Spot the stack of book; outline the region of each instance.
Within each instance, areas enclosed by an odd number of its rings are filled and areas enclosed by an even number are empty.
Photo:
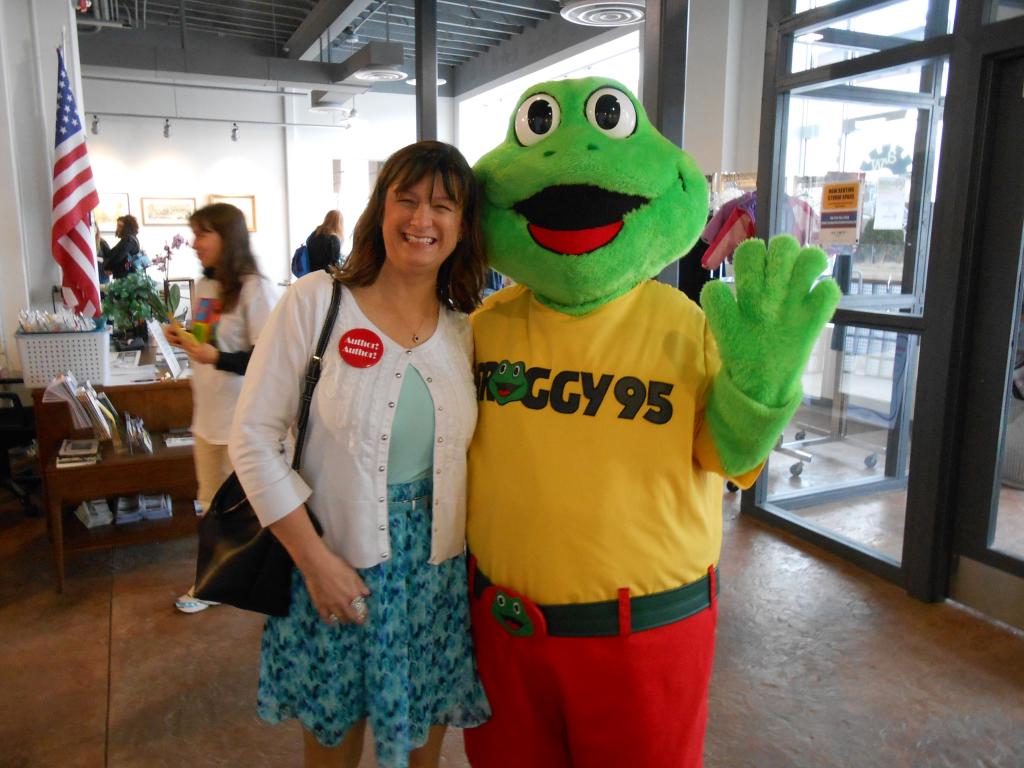
[[[169,494],[145,495],[140,494],[132,496],[118,498],[115,520],[117,524],[126,524],[143,520],[154,520],[172,518],[172,501]]]
[[[64,439],[60,448],[56,460],[56,467],[63,468],[92,465],[100,461],[98,440],[94,439]]]
[[[189,428],[170,428],[164,437],[166,447],[174,447],[193,446],[195,442],[193,434]]]
[[[92,528],[110,524],[113,520],[113,515],[105,499],[99,499],[83,502],[76,508],[75,513],[79,520],[88,528]]]

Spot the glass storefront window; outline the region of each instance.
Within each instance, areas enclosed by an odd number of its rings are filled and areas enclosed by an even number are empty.
[[[918,338],[907,334],[856,326],[828,325],[820,336],[803,379],[804,400],[770,457],[767,472],[767,502],[822,530],[871,549],[897,563],[901,560],[906,508],[906,486],[910,449],[910,429],[918,355]]]
[[[914,65],[802,91],[790,97],[786,132],[784,197],[779,201],[773,233],[789,232],[811,244],[822,246],[830,257],[831,273],[844,289],[843,307],[872,311],[921,313],[924,293],[923,270],[927,252],[916,232],[929,230],[940,127],[927,131],[931,97],[920,92],[937,63]],[[835,235],[835,217],[822,223],[824,185],[843,182],[857,183],[860,196],[860,214],[842,238]],[[920,225],[914,233],[907,230],[915,222],[909,206],[920,205]],[[915,175],[914,159],[922,156],[929,166]],[[932,188],[927,198],[921,195],[925,179]],[[894,92],[909,94],[906,101],[894,96]]]
[[[927,22],[930,5],[943,6],[935,0],[902,0],[902,2],[889,3],[807,29],[800,30],[794,38],[790,72],[798,72],[856,58],[925,39],[929,36],[951,32],[955,10],[955,2],[948,2],[948,20],[944,29],[937,29],[933,35],[927,34]],[[797,12],[828,3],[797,2]]]

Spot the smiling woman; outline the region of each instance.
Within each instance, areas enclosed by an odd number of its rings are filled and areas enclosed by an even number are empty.
[[[399,150],[382,166],[366,209],[355,226],[353,251],[343,268],[310,273],[291,285],[255,350],[230,441],[231,460],[256,512],[289,551],[297,565],[289,616],[269,618],[264,633],[258,703],[259,714],[271,723],[294,717],[303,725],[306,764],[357,764],[367,721],[372,725],[379,766],[437,765],[445,727],[479,725],[490,712],[474,667],[468,622],[466,561],[464,556],[466,451],[477,418],[471,333],[465,314],[478,305],[485,271],[476,184],[467,162],[453,146],[427,140]],[[296,415],[307,355],[326,314],[335,280],[343,285],[339,315],[326,348],[339,351],[323,358],[321,381],[314,394],[306,455],[300,474],[290,468],[279,448]],[[309,502],[324,530],[318,538],[305,510]]]

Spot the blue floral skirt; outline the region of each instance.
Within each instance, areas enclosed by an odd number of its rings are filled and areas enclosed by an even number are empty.
[[[367,718],[373,730],[378,761],[382,768],[405,768],[409,751],[425,744],[431,725],[470,727],[486,722],[491,712],[476,671],[470,636],[465,556],[454,557],[438,565],[429,565],[432,519],[430,509],[412,509],[411,499],[431,496],[432,484],[430,478],[389,487],[389,525],[393,558],[368,569],[356,569],[373,595],[367,600],[369,615],[367,623],[327,625],[319,618],[298,568],[293,575],[291,608],[288,617],[268,617],[263,633],[257,706],[260,717],[275,724],[293,716],[325,746],[336,746],[356,722]]]

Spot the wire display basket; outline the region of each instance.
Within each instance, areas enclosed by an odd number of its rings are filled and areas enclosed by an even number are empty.
[[[109,327],[92,331],[49,333],[30,333],[18,332],[16,336],[25,385],[31,387],[46,387],[55,375],[69,371],[82,383],[89,381],[96,385],[107,383],[110,369],[110,332]]]

